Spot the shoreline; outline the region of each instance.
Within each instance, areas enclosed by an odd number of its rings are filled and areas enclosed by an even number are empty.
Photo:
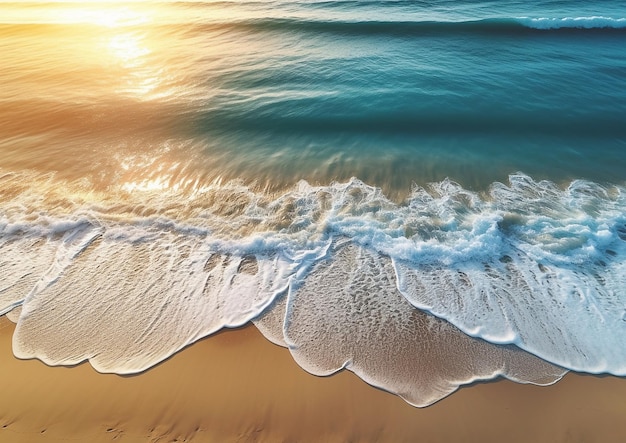
[[[29,442],[91,441],[96,442],[175,442],[250,441],[407,442],[421,440],[431,442],[486,442],[621,441],[626,431],[626,381],[617,377],[568,374],[560,382],[548,387],[518,384],[504,380],[476,383],[465,387],[431,406],[421,409],[410,406],[397,396],[370,386],[346,370],[329,377],[316,377],[300,369],[287,350],[271,343],[252,325],[217,333],[190,346],[144,373],[128,376],[98,373],[86,363],[71,367],[50,367],[37,360],[17,360],[11,353],[11,339],[14,325],[3,316],[0,321],[0,374],[5,381],[0,408],[0,441]]]

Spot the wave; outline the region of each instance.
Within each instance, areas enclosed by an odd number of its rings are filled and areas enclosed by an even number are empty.
[[[294,18],[263,18],[247,19],[238,21],[205,23],[200,29],[231,28],[245,28],[268,31],[317,32],[365,35],[385,34],[402,36],[421,35],[470,34],[506,35],[533,34],[550,32],[573,33],[579,32],[612,33],[622,33],[626,31],[626,18],[618,17],[591,16],[587,17],[514,17],[492,18],[452,21],[406,20],[361,20],[357,21],[343,20],[317,20]]]
[[[164,33],[181,32],[192,35],[209,31],[277,32],[300,33],[304,32],[367,36],[385,35],[401,37],[406,36],[487,35],[485,36],[499,35],[506,36],[554,34],[623,34],[626,30],[626,17],[581,16],[579,17],[503,17],[452,21],[424,20],[328,20],[301,18],[290,18],[258,17],[238,19],[231,19],[227,21],[209,20],[191,23],[169,23],[127,24],[124,28],[131,29],[149,27],[154,30],[161,29]],[[56,23],[44,22],[22,23],[4,23],[0,20],[0,32],[9,35],[40,33],[64,32],[74,27],[82,28],[92,26],[87,23]]]
[[[520,23],[530,28],[541,30],[566,29],[626,29],[626,18],[616,18],[600,16],[591,16],[589,17],[575,17],[553,18],[531,18],[527,17],[515,19]]]
[[[518,109],[511,111],[495,108],[465,110],[455,103],[458,108],[447,111],[434,111],[428,106],[381,112],[376,103],[373,97],[370,104],[361,105],[357,113],[346,115],[341,112],[351,104],[338,101],[335,109],[330,105],[326,116],[304,111],[296,115],[294,103],[290,100],[234,110],[205,110],[198,112],[195,118],[196,127],[201,131],[244,130],[248,131],[267,132],[269,127],[276,134],[307,134],[311,133],[326,134],[342,133],[349,134],[400,134],[416,136],[451,134],[500,134],[509,136],[531,134],[535,135],[585,137],[620,139],[626,137],[626,129],[621,118],[610,110],[600,111],[595,114],[561,115],[555,120],[553,109]],[[433,98],[424,95],[419,97],[425,101]]]
[[[502,376],[518,381],[549,385],[567,370],[626,375],[626,351],[620,341],[626,331],[626,189],[577,180],[565,188],[520,173],[478,195],[449,180],[414,189],[405,204],[391,203],[380,190],[356,180],[316,187],[304,182],[279,196],[263,195],[237,183],[209,186],[188,195],[108,189],[106,195],[86,190],[84,183],[61,182],[52,176],[9,174],[0,175],[0,270],[0,313],[9,313],[17,322],[13,351],[19,358],[38,358],[49,364],[74,364],[87,359],[100,372],[134,373],[147,369],[187,345],[222,328],[239,326],[253,320],[269,339],[290,349],[296,360],[309,371],[323,376],[347,367],[372,384],[397,393],[414,405],[426,406],[471,381]],[[428,350],[409,361],[402,349]]]
[[[413,406],[426,407],[455,391],[460,385],[501,376],[516,382],[546,385],[557,382],[567,371],[550,364],[512,346],[498,346],[469,337],[450,324],[413,308],[396,288],[394,270],[391,261],[366,248],[358,246],[346,239],[340,239],[331,246],[329,257],[316,263],[307,278],[299,284],[290,285],[289,293],[278,300],[272,309],[253,321],[263,334],[279,345],[288,347],[297,363],[309,372],[319,376],[327,376],[345,368],[353,372],[370,384],[398,395]]]

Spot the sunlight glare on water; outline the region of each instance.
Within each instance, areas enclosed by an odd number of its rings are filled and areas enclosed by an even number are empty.
[[[58,11],[58,17],[52,17],[55,22],[68,23],[85,23],[114,28],[126,26],[133,26],[148,23],[150,19],[147,12],[132,9],[127,6],[118,6],[114,4],[103,5],[100,3],[96,5],[91,5],[75,4],[73,3],[65,8]]]
[[[11,86],[0,90],[0,104],[6,103],[0,110],[0,137],[6,165],[19,164],[23,167],[52,172],[71,180],[86,178],[95,183],[104,177],[103,186],[108,186],[111,178],[134,183],[131,187],[137,189],[136,183],[151,183],[149,189],[169,187],[170,180],[163,177],[163,170],[178,162],[160,156],[170,150],[171,136],[161,137],[161,132],[179,99],[189,93],[190,87],[185,73],[173,59],[186,59],[175,36],[160,31],[159,25],[177,18],[171,4],[147,2],[49,2],[45,3],[30,3],[26,6],[0,3],[0,21],[4,27],[0,32],[4,38],[2,50],[3,62],[0,83]],[[11,104],[17,97],[28,106],[17,108]],[[47,154],[39,156],[31,154],[45,146]],[[95,172],[89,177],[88,170]]]

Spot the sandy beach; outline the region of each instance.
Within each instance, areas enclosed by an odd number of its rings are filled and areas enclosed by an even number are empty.
[[[502,381],[472,385],[425,409],[411,407],[398,397],[369,386],[348,371],[328,378],[315,377],[302,370],[291,358],[288,351],[270,343],[252,326],[222,332],[197,343],[143,374],[127,377],[97,373],[87,363],[72,367],[49,367],[36,360],[24,361],[14,358],[11,352],[12,323],[2,316],[0,320],[0,375],[4,381],[0,405],[0,442],[109,442],[225,442],[229,441],[280,442],[456,442],[620,442],[626,432],[626,380],[613,377],[599,377],[570,374],[554,386],[543,388]]]

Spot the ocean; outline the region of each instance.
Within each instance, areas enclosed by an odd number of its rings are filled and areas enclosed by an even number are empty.
[[[253,322],[270,341],[287,348],[301,367],[315,375],[329,375],[346,367],[370,384],[399,395],[414,406],[428,406],[468,383],[502,377],[522,383],[553,384],[569,371],[626,376],[626,6],[623,1],[275,1],[28,1],[0,3],[0,311],[17,324],[12,347],[18,358],[38,358],[50,365],[72,365],[88,359],[97,371],[126,374],[144,371],[188,345],[219,330]]]

